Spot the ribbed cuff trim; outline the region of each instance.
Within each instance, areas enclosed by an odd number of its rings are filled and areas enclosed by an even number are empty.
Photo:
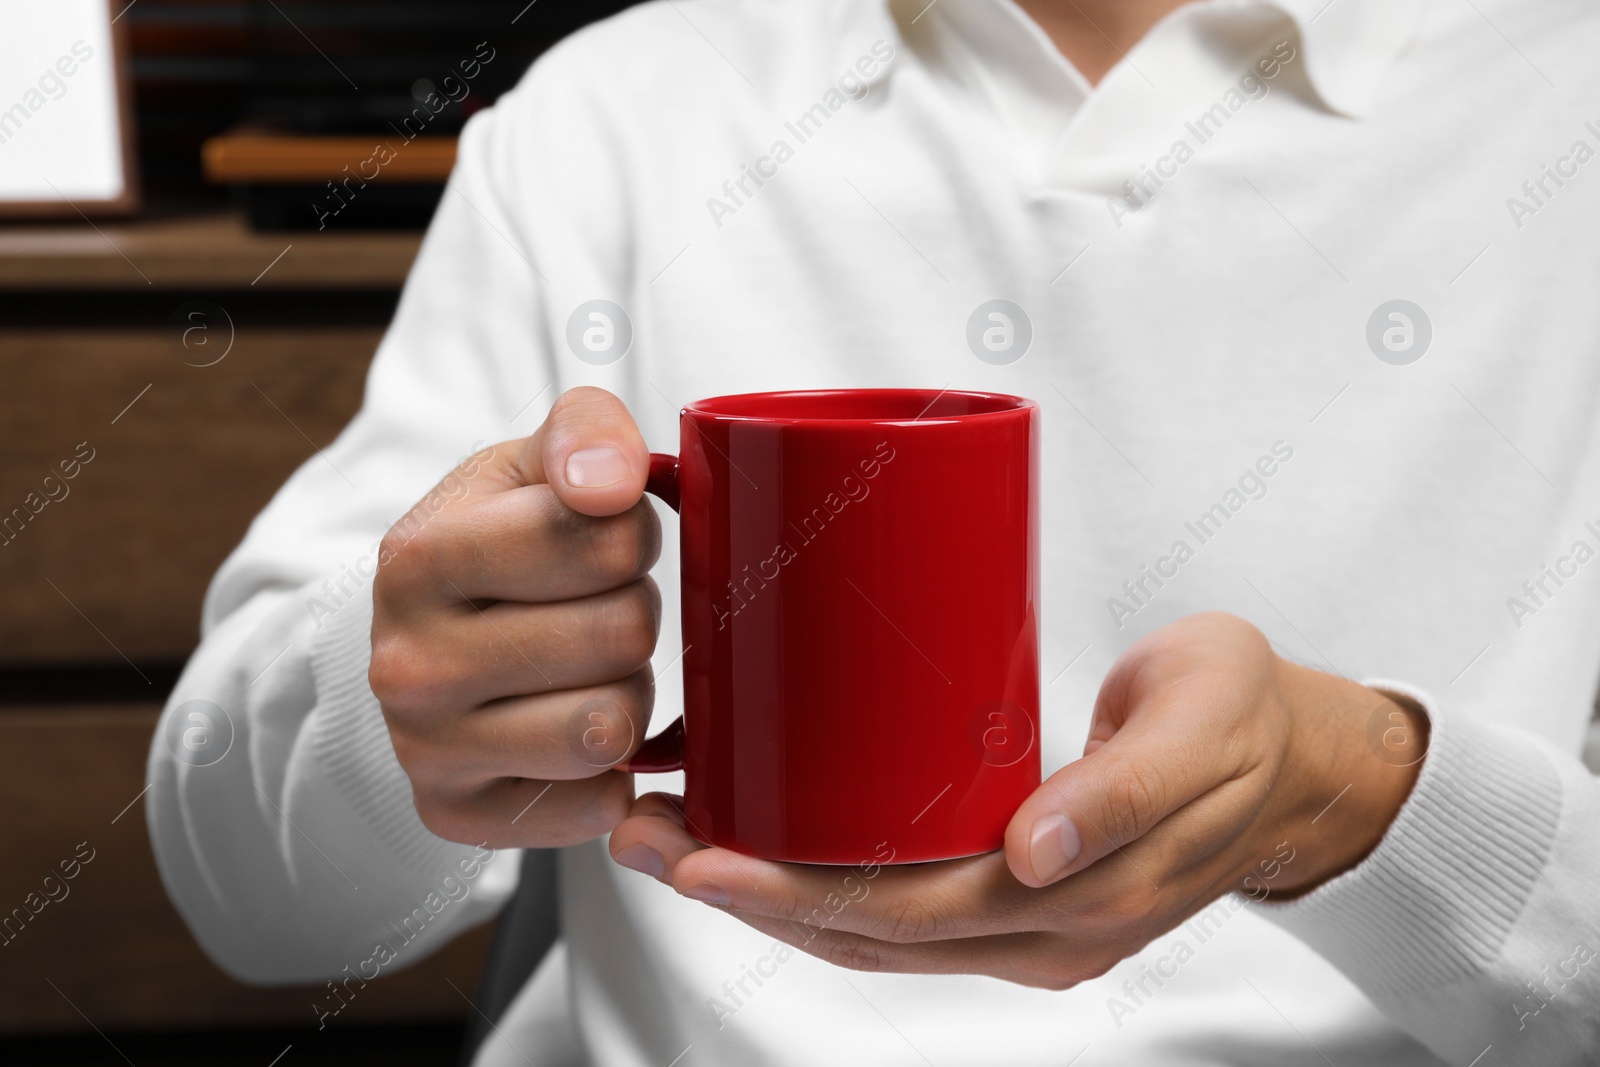
[[[1557,770],[1530,738],[1458,715],[1440,715],[1435,700],[1403,682],[1366,681],[1370,688],[1411,697],[1428,712],[1432,724],[1428,751],[1412,792],[1379,845],[1365,861],[1302,898],[1286,903],[1266,902],[1259,913],[1323,955],[1375,999],[1433,989],[1479,971],[1497,959],[1550,854],[1561,810],[1561,786]]]
[[[334,784],[377,837],[406,869],[432,869],[463,848],[429,833],[415,811],[411,783],[398,763],[378,701],[367,683],[371,657],[372,600],[370,587],[360,590],[327,619],[312,641],[311,664],[317,699],[311,733],[312,750]]]

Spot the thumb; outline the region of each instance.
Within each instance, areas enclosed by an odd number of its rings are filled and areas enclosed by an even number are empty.
[[[564,393],[556,401],[541,428],[529,439],[520,459],[527,484],[547,483],[566,507],[589,516],[607,516],[622,513],[637,503],[643,492],[649,470],[649,452],[633,418],[621,400],[603,389],[581,386]]]
[[[1211,745],[1196,728],[1201,720],[1196,716],[1162,715],[1153,708],[1134,713],[1120,730],[1050,777],[1021,805],[1008,826],[1004,845],[1008,864],[1016,879],[1038,889],[1085,868],[1143,836],[1166,817],[1215,786],[1212,762],[1201,756]]]

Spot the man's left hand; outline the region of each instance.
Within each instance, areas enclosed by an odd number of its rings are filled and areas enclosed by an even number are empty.
[[[1144,637],[1119,659],[1101,685],[1083,757],[1055,772],[1022,804],[1009,823],[1002,852],[943,862],[874,868],[869,879],[858,869],[774,863],[703,845],[686,831],[678,799],[657,793],[640,797],[609,840],[616,861],[655,876],[685,895],[712,904],[780,941],[844,967],[872,971],[984,974],[1031,986],[1060,989],[1094,978],[1230,891],[1257,900],[1303,894],[1360,862],[1380,841],[1415,782],[1426,743],[1427,716],[1411,703],[1280,658],[1257,629],[1239,618],[1215,613],[1188,617]]]

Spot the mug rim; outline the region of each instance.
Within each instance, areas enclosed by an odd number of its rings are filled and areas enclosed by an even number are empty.
[[[1013,418],[1039,407],[1034,400],[1016,395],[978,390],[915,388],[866,388],[850,388],[764,391],[738,394],[725,394],[693,401],[683,406],[679,415],[720,421],[800,426],[926,425],[931,426],[966,422]],[[861,417],[842,415],[794,415],[754,413],[726,410],[735,401],[739,406],[804,398],[815,399],[864,396],[890,401],[922,401],[919,410],[925,411],[942,397],[962,397],[993,404],[991,409],[925,417],[921,414],[908,418],[903,416]]]

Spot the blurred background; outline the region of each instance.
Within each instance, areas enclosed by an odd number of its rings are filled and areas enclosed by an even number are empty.
[[[461,123],[516,82],[532,59],[564,35],[627,4],[593,0],[113,0],[104,11],[113,59],[126,189],[99,202],[62,194],[0,206],[0,716],[0,1063],[114,1064],[371,1062],[454,1063],[489,936],[484,928],[416,967],[379,978],[320,1033],[313,1007],[324,988],[245,988],[209,964],[167,901],[153,862],[142,809],[146,749],[161,705],[198,636],[201,599],[209,577],[281,481],[341,428],[358,407],[363,378],[451,164]],[[31,151],[78,144],[77,97],[32,93],[41,71],[0,62],[0,162],[0,179]],[[27,0],[32,35],[49,4]],[[23,9],[8,0],[13,31]],[[76,858],[76,877],[58,876]]]

